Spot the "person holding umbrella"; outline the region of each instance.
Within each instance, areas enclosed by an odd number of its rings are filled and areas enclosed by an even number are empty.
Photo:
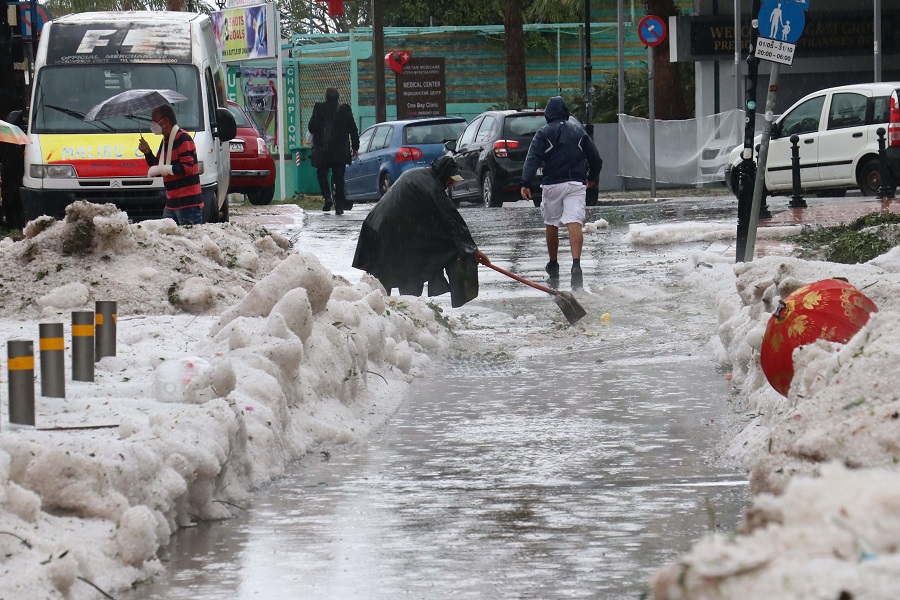
[[[190,134],[178,127],[175,112],[170,104],[165,104],[152,110],[150,129],[155,134],[164,136],[159,148],[155,156],[146,140],[141,138],[138,147],[150,166],[148,177],[162,176],[166,192],[166,200],[162,218],[171,218],[179,225],[198,225],[203,223],[202,212],[203,200],[200,182],[198,161],[195,144]]]

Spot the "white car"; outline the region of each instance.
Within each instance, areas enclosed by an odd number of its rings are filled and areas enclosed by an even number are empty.
[[[881,184],[877,129],[888,129],[891,95],[900,90],[900,82],[849,85],[825,89],[805,96],[776,120],[772,127],[765,177],[766,191],[771,195],[792,195],[791,135],[799,136],[799,149],[802,190],[807,191],[843,191],[859,188],[865,196],[875,196]],[[742,160],[743,146],[738,146],[731,153],[726,170],[726,184],[737,196],[738,182],[738,166]],[[761,137],[757,136],[754,141],[754,148],[759,144]]]

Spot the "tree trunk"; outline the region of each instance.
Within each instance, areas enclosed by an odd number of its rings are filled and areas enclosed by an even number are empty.
[[[505,56],[506,54],[507,102],[509,108],[524,108],[527,104],[527,94],[525,54],[525,42],[523,22],[523,0],[506,0],[501,3],[503,14]]]
[[[678,120],[692,118],[694,114],[685,97],[685,89],[678,63],[670,62],[669,45],[669,40],[654,48],[655,90],[654,97],[656,118],[660,120]],[[668,25],[668,17],[678,15],[678,10],[673,0],[645,0],[647,14],[658,16]]]

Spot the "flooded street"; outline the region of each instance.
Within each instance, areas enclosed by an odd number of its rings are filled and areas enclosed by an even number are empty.
[[[461,309],[451,309],[445,296],[434,301],[454,321],[455,341],[450,357],[435,361],[428,375],[413,382],[408,400],[379,435],[351,446],[330,447],[297,463],[284,478],[261,490],[228,522],[206,523],[178,532],[164,555],[166,573],[122,598],[211,599],[582,598],[637,600],[646,592],[650,575],[710,530],[732,531],[748,498],[746,476],[722,466],[716,453],[733,412],[725,368],[712,363],[707,346],[717,321],[708,302],[696,303],[692,290],[673,281],[673,267],[710,243],[633,247],[624,240],[629,224],[733,219],[734,200],[694,198],[647,205],[589,208],[588,221],[606,219],[610,229],[586,235],[583,262],[585,289],[576,294],[589,316],[572,328],[549,296],[482,268],[480,297]],[[481,249],[498,265],[542,283],[546,252],[539,212],[522,202],[496,210],[463,206],[462,213]],[[355,281],[361,275],[349,267],[360,223],[369,207],[360,205],[342,217],[309,213],[303,230],[284,232],[336,273]],[[561,289],[568,289],[568,244],[564,237],[560,247]]]

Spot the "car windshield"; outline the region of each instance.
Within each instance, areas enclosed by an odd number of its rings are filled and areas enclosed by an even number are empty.
[[[440,144],[457,139],[461,132],[466,128],[466,121],[460,121],[458,122],[428,123],[418,123],[407,125],[404,131],[405,140],[404,143],[409,144]]]
[[[184,94],[189,99],[173,105],[179,126],[185,129],[196,131],[202,128],[199,78],[197,69],[190,65],[164,64],[128,64],[74,65],[54,66],[41,69],[37,82],[30,131],[39,133],[148,132],[150,120],[150,110],[143,110],[132,116],[121,116],[93,122],[84,122],[83,118],[95,105],[121,92],[132,89],[172,89]]]
[[[531,136],[547,123],[543,114],[533,115],[527,114],[525,115],[510,115],[505,119],[504,128],[504,138],[527,137]]]
[[[246,114],[240,107],[228,104],[228,109],[235,118],[236,126],[239,128],[248,128],[255,129],[255,126],[250,121]]]

